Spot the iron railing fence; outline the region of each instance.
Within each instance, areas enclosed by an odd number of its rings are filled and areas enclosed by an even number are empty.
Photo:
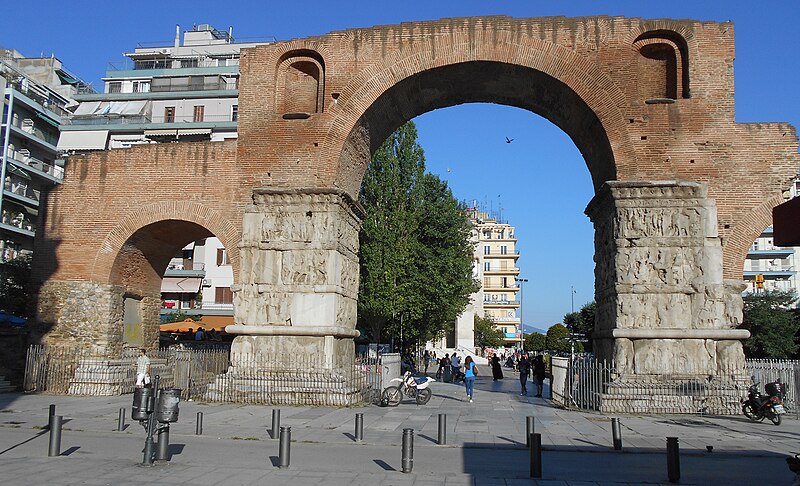
[[[784,400],[787,409],[795,418],[800,418],[800,407],[797,400],[800,395],[800,361],[782,360],[746,360],[745,370],[735,373],[710,375],[702,370],[685,363],[666,367],[663,373],[643,376],[623,376],[615,363],[588,358],[552,358],[552,385],[553,401],[562,407],[582,410],[666,413],[738,413],[738,400],[747,396],[748,388],[753,382],[759,382],[762,393],[766,383],[777,381],[787,385]]]
[[[230,349],[223,348],[185,349],[171,347],[149,353],[152,376],[159,375],[161,387],[181,389],[181,398],[198,401],[326,406],[349,406],[378,402],[386,373],[382,356],[357,355],[352,363],[337,365],[325,363],[317,356],[286,357],[276,356],[231,356]],[[115,357],[99,356],[83,349],[34,345],[28,349],[24,382],[24,391],[64,395],[102,396],[132,393],[134,389],[137,350],[130,349]]]

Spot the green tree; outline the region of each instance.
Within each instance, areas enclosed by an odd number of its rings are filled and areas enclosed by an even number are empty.
[[[474,341],[476,346],[482,348],[490,347],[491,348],[497,348],[503,345],[503,332],[497,328],[495,324],[491,319],[477,316],[474,317]]]
[[[571,343],[568,340],[570,336],[569,330],[562,324],[555,324],[548,329],[546,337],[546,341],[547,349],[555,352],[564,353],[569,353],[572,349]],[[583,347],[581,342],[574,342],[574,350],[576,353],[583,352]]]
[[[0,263],[0,309],[8,313],[21,317],[31,317],[33,312],[29,298],[31,294],[31,265],[30,256],[26,255],[21,255],[16,258],[4,263]]]
[[[533,351],[538,352],[547,350],[546,335],[536,332],[530,333],[525,337],[524,346],[525,351]]]
[[[411,121],[400,128],[379,148],[366,172],[360,194],[360,202],[367,211],[360,236],[360,283],[358,307],[359,327],[367,330],[373,340],[384,340],[389,336],[403,337],[403,341],[425,341],[452,327],[457,316],[464,310],[477,286],[472,276],[472,248],[468,239],[471,226],[463,206],[454,198],[446,183],[435,176],[424,172],[424,153],[418,143],[415,125]]]
[[[761,292],[744,296],[744,315],[743,322],[739,327],[750,331],[752,336],[743,343],[746,356],[753,358],[789,358],[794,356],[798,349],[797,339],[796,335],[800,326],[796,314],[789,308],[798,297],[794,292],[776,291]]]

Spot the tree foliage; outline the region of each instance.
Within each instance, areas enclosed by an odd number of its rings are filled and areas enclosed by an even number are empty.
[[[751,358],[789,358],[794,356],[798,351],[797,333],[800,326],[796,314],[789,308],[798,297],[794,292],[776,291],[769,291],[745,295],[744,300],[744,315],[743,322],[740,328],[747,329],[751,332],[751,337],[744,342],[745,354]]]
[[[360,284],[358,306],[359,326],[367,331],[373,341],[402,336],[404,341],[428,340],[452,326],[456,318],[467,306],[470,294],[478,288],[472,276],[472,249],[468,239],[471,227],[464,208],[453,196],[447,184],[434,175],[425,173],[424,154],[418,143],[415,125],[411,121],[395,131],[377,151],[365,175],[360,194],[360,202],[367,211],[360,235]]]
[[[567,329],[587,340],[584,347],[586,351],[592,351],[592,341],[591,336],[594,329],[596,309],[596,303],[593,301],[583,305],[579,312],[573,312],[565,314],[563,322]]]
[[[21,255],[14,259],[0,264],[0,309],[10,314],[22,317],[30,317],[34,314],[31,308],[31,302],[29,298],[32,293],[31,284],[31,263],[29,255]]]
[[[569,353],[572,349],[571,343],[568,341],[570,336],[569,330],[562,324],[555,324],[548,329],[546,337],[546,345],[548,350],[559,353]],[[583,352],[583,347],[581,342],[576,342],[574,348],[574,352]]]
[[[502,331],[496,327],[495,323],[491,319],[482,317],[475,315],[474,320],[474,341],[476,347],[484,348],[488,347],[493,348],[501,347],[504,343]]]
[[[536,332],[530,333],[525,337],[524,345],[524,350],[529,351],[539,352],[547,350],[546,335]]]

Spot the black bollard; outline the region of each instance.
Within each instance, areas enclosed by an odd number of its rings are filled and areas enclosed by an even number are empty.
[[[155,460],[169,461],[169,424],[161,424],[161,426],[158,430],[158,438],[156,455]]]
[[[526,447],[531,448],[530,439],[531,434],[535,433],[535,429],[534,416],[526,416]]]
[[[197,412],[196,419],[196,435],[202,435],[203,433],[203,412]]]
[[[280,427],[279,446],[279,462],[278,467],[283,469],[284,468],[288,468],[290,464],[290,453],[291,431],[291,427]]]
[[[48,424],[48,428],[52,427],[51,426],[51,423],[56,413],[56,406],[55,404],[51,404],[49,405]]]
[[[542,472],[541,434],[533,433],[529,435],[530,449],[530,477],[535,478],[542,478]]]
[[[147,432],[143,452],[143,459],[142,464],[148,466],[152,466],[154,458],[154,448],[155,444],[153,439],[153,435],[155,432],[155,416],[158,411],[156,408],[156,396],[159,392],[160,375],[156,375],[152,382],[153,394],[150,398],[146,409],[150,411],[146,423],[146,428]]]
[[[354,435],[356,441],[363,441],[363,413],[356,413],[355,418],[355,428]]]
[[[676,483],[680,482],[680,470],[679,447],[679,441],[677,437],[667,437],[667,460],[668,478],[671,483]]]
[[[402,445],[402,473],[410,473],[413,468],[413,449],[414,431],[410,428],[403,428]]]
[[[270,439],[277,439],[279,434],[280,426],[280,409],[272,409],[272,424],[270,434]]]
[[[54,416],[51,417],[49,425],[50,432],[48,456],[52,457],[60,455],[61,438],[62,428],[62,416]]]
[[[124,430],[125,422],[125,408],[120,408],[119,410],[118,423],[117,431],[122,431]]]
[[[447,430],[447,418],[446,414],[440,413],[438,416],[438,445],[445,445],[447,440],[446,438]]]
[[[622,450],[622,445],[621,430],[619,420],[619,418],[612,418],[612,430],[613,446],[614,450]]]

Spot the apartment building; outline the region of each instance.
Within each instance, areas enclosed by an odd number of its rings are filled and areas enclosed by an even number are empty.
[[[27,58],[16,50],[2,48],[0,52],[0,81],[3,87],[2,141],[2,163],[0,167],[0,177],[3,181],[3,190],[0,194],[0,263],[4,263],[22,256],[32,254],[40,208],[49,188],[62,182],[64,173],[64,160],[59,157],[57,147],[60,129],[70,107],[76,104],[73,99],[78,90],[86,90],[86,84],[67,70],[57,58]]]
[[[773,244],[773,228],[770,226],[754,241],[747,254],[744,266],[743,277],[747,286],[745,293],[751,293],[765,290],[800,291],[798,284],[798,271],[800,263],[800,247],[780,247]],[[800,176],[793,183],[789,193],[790,199],[800,195]],[[796,308],[799,303],[795,303]]]
[[[482,293],[482,304],[484,317],[491,319],[503,333],[506,346],[519,346],[523,338],[519,314],[520,302],[517,295],[520,290],[517,280],[520,271],[517,265],[519,252],[516,247],[515,227],[476,207],[467,209],[478,236],[476,259],[481,271]]]

